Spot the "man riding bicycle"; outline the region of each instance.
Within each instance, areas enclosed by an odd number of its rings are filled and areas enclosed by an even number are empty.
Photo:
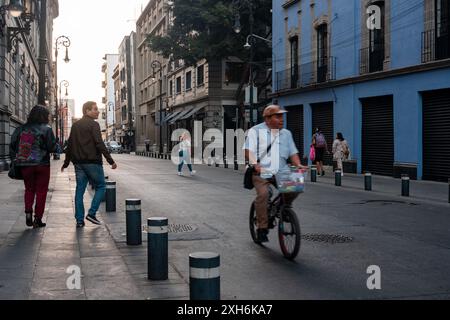
[[[269,186],[271,182],[263,178],[268,175],[276,174],[281,170],[289,169],[288,159],[292,165],[302,169],[309,169],[303,166],[302,167],[296,146],[290,131],[284,128],[284,114],[288,112],[277,105],[269,105],[263,112],[264,122],[250,129],[244,147],[246,160],[254,169],[253,181],[257,194],[255,201],[255,205],[257,220],[257,236],[260,243],[268,242],[269,224],[267,205],[269,198]],[[298,193],[285,194],[285,201],[287,205],[291,205],[298,196]]]

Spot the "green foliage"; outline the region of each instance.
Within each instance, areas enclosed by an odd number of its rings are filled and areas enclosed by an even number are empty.
[[[271,23],[272,19],[271,10],[272,0],[242,0],[238,1],[228,0],[175,0],[174,12],[175,20],[167,35],[163,36],[148,35],[147,43],[151,50],[161,54],[166,58],[183,59],[190,66],[205,57],[208,61],[219,60],[232,56],[236,56],[245,62],[249,60],[249,51],[243,47],[250,32],[250,25],[249,21],[250,11],[249,6],[252,5],[254,18],[253,33],[263,37],[269,37],[271,33]],[[271,48],[267,43],[256,40],[254,47],[254,61],[264,61],[271,58]],[[240,34],[236,34],[233,29],[235,17],[239,13],[242,30]]]

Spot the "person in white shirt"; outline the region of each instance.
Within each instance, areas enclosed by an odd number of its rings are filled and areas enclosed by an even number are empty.
[[[188,135],[184,134],[184,135],[180,137],[180,152],[179,150],[180,163],[178,166],[178,175],[182,177],[182,172],[184,164],[186,163],[190,172],[191,176],[195,175],[197,171],[194,171],[192,167],[191,156],[191,143],[189,138]]]

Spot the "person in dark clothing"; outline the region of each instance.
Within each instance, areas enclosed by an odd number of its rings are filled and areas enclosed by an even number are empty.
[[[106,158],[107,162],[111,165],[113,170],[117,169],[117,166],[107,149],[104,143],[101,135],[100,126],[95,120],[99,118],[99,111],[96,102],[86,102],[83,107],[83,118],[74,124],[71,130],[64,163],[61,169],[62,173],[69,165],[71,161],[74,164],[77,182],[75,200],[75,218],[77,222],[77,228],[84,228],[85,211],[83,199],[88,182],[91,181],[95,188],[95,195],[92,201],[86,220],[98,225],[102,224],[96,217],[97,212],[105,195],[106,185],[105,177],[103,167],[102,155]]]
[[[26,124],[16,129],[12,136],[10,146],[10,156],[12,161],[14,161],[16,166],[21,168],[21,172],[24,179],[25,189],[24,201],[25,203],[26,225],[30,227],[39,228],[47,226],[42,221],[45,209],[50,177],[50,153],[55,152],[56,146],[56,140],[52,128],[48,125],[50,112],[43,106],[36,105],[31,111],[28,117]],[[33,222],[33,207],[35,201],[34,211],[35,217]]]
[[[325,175],[324,164],[323,164],[325,153],[329,153],[326,139],[320,128],[316,128],[315,130],[315,134],[313,136],[312,143],[315,149],[315,163],[317,167],[318,173],[319,175],[323,176]]]

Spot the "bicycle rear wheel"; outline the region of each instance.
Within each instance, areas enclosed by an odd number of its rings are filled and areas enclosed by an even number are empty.
[[[283,222],[280,220],[278,230],[279,242],[283,255],[288,259],[291,260],[295,259],[299,252],[301,244],[301,233],[300,226],[298,218],[296,214],[293,210],[289,208],[285,208],[283,213],[280,219],[283,219]]]
[[[249,223],[250,233],[253,240],[256,244],[262,244],[258,241],[257,232],[257,221],[256,214],[255,203],[253,202],[250,210],[249,221]]]

